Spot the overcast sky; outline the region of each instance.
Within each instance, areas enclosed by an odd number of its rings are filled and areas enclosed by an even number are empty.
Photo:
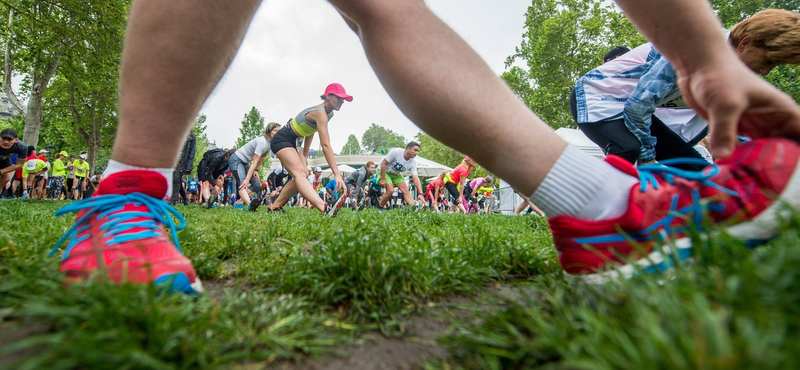
[[[363,133],[373,122],[397,132],[410,140],[420,130],[402,114],[386,93],[368,63],[358,39],[330,4],[323,0],[269,0],[262,4],[231,67],[200,111],[208,116],[206,133],[211,141],[222,147],[232,147],[237,138],[243,117],[254,105],[267,120],[284,123],[303,109],[320,103],[319,97],[330,82],[340,82],[354,99],[352,103],[346,103],[331,122],[331,144],[338,154],[350,134],[354,134],[360,140]],[[531,0],[427,0],[428,6],[478,52],[496,74],[503,73],[505,60],[520,45],[527,6],[531,5]]]

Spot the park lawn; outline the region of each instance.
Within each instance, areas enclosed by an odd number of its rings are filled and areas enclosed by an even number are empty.
[[[540,217],[491,215],[465,216],[403,210],[386,212],[345,210],[332,220],[308,210],[288,209],[288,214],[252,213],[225,208],[178,207],[189,223],[178,235],[184,252],[190,258],[209,292],[200,298],[173,294],[158,295],[154,287],[97,282],[63,287],[58,269],[60,250],[51,259],[46,256],[73,220],[72,216],[54,217],[52,212],[67,203],[2,201],[0,208],[5,220],[16,220],[0,230],[0,368],[31,369],[92,368],[223,368],[277,366],[303,368],[311,362],[330,364],[326,359],[352,355],[350,349],[375,340],[415,340],[408,330],[416,319],[434,316],[444,324],[431,345],[442,347],[447,355],[426,359],[414,358],[410,365],[426,368],[649,368],[796,368],[800,352],[800,249],[798,245],[799,215],[786,220],[781,236],[754,251],[722,235],[709,239],[696,236],[697,259],[677,267],[669,276],[649,276],[597,286],[565,279],[559,269],[546,222]]]

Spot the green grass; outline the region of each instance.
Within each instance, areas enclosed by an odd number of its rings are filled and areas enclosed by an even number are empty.
[[[737,241],[722,237],[704,241],[696,234],[694,241],[696,256],[694,262],[681,264],[670,276],[646,276],[594,286],[579,281],[570,283],[562,279],[544,278],[525,288],[521,299],[506,300],[504,308],[494,312],[480,312],[459,322],[453,328],[452,335],[442,340],[454,356],[450,364],[453,368],[508,369],[546,368],[551,369],[757,369],[787,369],[800,367],[800,253],[798,233],[800,221],[796,215],[783,226],[783,233],[769,244],[752,251]]]
[[[564,279],[557,264],[546,222],[542,218],[492,215],[465,216],[403,210],[383,213],[342,211],[333,221],[308,210],[289,209],[287,214],[252,213],[223,209],[208,211],[200,207],[180,207],[190,225],[178,234],[185,254],[190,257],[204,282],[217,288],[206,296],[158,295],[153,287],[102,282],[63,286],[58,271],[59,258],[45,256],[74,218],[51,216],[63,203],[2,201],[0,213],[15,223],[0,230],[0,344],[4,335],[30,329],[29,333],[0,347],[0,368],[5,355],[15,361],[6,365],[13,369],[133,368],[215,368],[303,359],[334,353],[378,332],[388,336],[407,336],[403,324],[428,311],[430,302],[457,296],[467,304],[445,311],[452,324],[439,340],[452,357],[420,365],[426,368],[505,369],[703,368],[786,369],[800,366],[800,215],[786,221],[781,236],[754,251],[723,235],[707,240],[695,235],[696,257],[667,276],[648,276],[596,286]],[[503,286],[515,294],[496,296],[486,287]]]
[[[19,368],[171,368],[207,367],[233,363],[295,359],[332,352],[335,345],[353,343],[363,331],[378,329],[390,336],[401,335],[403,328],[398,322],[424,307],[428,301],[449,294],[468,294],[480,291],[486,282],[502,280],[507,276],[527,277],[558,272],[544,220],[528,217],[508,217],[493,215],[470,217],[403,211],[380,213],[373,211],[353,212],[346,210],[333,220],[308,210],[292,209],[285,215],[262,212],[255,214],[227,209],[179,208],[188,219],[188,227],[179,233],[181,246],[204,281],[238,284],[222,297],[209,295],[198,298],[157,294],[152,287],[129,285],[120,287],[101,282],[63,287],[58,269],[59,258],[46,255],[74,218],[51,216],[64,203],[7,201],[0,203],[0,211],[20,225],[0,231],[0,307],[8,310],[11,330],[35,323],[44,323],[47,329],[0,349],[0,356],[28,349],[37,353],[13,365]]]

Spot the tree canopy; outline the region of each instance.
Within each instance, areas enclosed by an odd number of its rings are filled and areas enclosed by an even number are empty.
[[[252,107],[250,111],[246,114],[244,116],[240,130],[240,136],[236,142],[236,147],[240,147],[252,140],[264,134],[265,128],[265,119],[255,107]]]
[[[399,147],[405,148],[406,141],[403,136],[377,124],[372,123],[362,136],[361,142],[361,146],[363,150],[371,151],[379,153],[385,153],[389,149]]]
[[[569,112],[569,94],[575,83],[580,77],[603,62],[603,55],[610,49],[618,45],[637,46],[645,41],[631,23],[613,5],[591,0],[533,0],[527,11],[522,43],[506,61],[507,71],[501,76],[521,100],[553,128],[575,126]]]
[[[25,126],[22,133],[23,141],[36,146],[39,141],[39,133],[45,118],[43,112],[49,109],[47,91],[54,77],[62,77],[71,82],[77,105],[84,103],[89,94],[105,90],[110,96],[102,102],[94,101],[89,109],[98,110],[90,114],[104,121],[109,116],[99,112],[115,105],[110,99],[115,99],[117,73],[129,5],[129,1],[115,0],[58,0],[52,1],[16,0],[8,2],[0,2],[0,17],[8,23],[0,31],[4,52],[3,89],[16,109],[22,112],[25,119]],[[15,75],[24,75],[21,92],[12,91],[11,78]],[[61,98],[66,97],[63,90],[59,92]],[[105,85],[109,85],[113,86],[109,93]],[[79,112],[84,117],[88,117],[86,112]],[[27,97],[27,106],[21,103]]]
[[[347,142],[343,147],[341,151],[341,155],[354,154],[361,154],[361,147],[359,144],[357,137],[352,133],[348,138]]]

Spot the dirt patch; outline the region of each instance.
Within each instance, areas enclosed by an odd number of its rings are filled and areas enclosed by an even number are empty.
[[[301,369],[318,370],[326,369],[335,370],[368,369],[406,370],[415,369],[426,360],[448,358],[448,352],[437,343],[436,339],[446,331],[450,323],[444,316],[439,314],[438,309],[432,309],[420,315],[415,315],[403,323],[405,330],[403,337],[399,338],[388,338],[378,332],[367,333],[361,336],[361,344],[341,346],[334,350],[345,354],[341,356],[331,355],[321,357],[316,359],[312,358],[302,362],[277,362],[268,368],[273,369],[297,370]]]
[[[4,347],[35,335],[45,333],[48,329],[48,325],[38,324],[27,324],[17,321],[2,321],[2,317],[0,317],[0,348]],[[9,369],[12,363],[34,356],[41,351],[44,345],[38,345],[29,347],[23,350],[0,354],[0,369]]]

